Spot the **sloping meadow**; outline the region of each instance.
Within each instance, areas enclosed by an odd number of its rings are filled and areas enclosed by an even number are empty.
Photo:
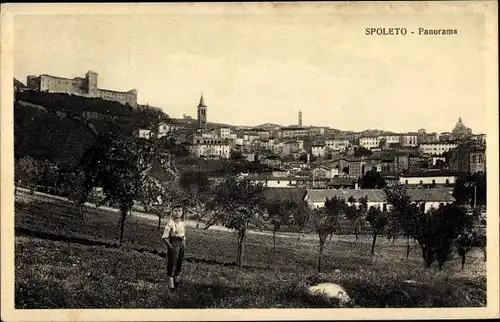
[[[340,307],[340,302],[321,295],[308,294],[307,287],[324,282],[336,283],[343,286],[353,301],[343,305],[349,307],[478,307],[486,305],[486,290],[485,265],[479,252],[473,251],[463,272],[457,259],[446,263],[442,273],[434,267],[424,271],[419,249],[413,249],[409,259],[405,258],[405,245],[393,245],[382,238],[377,245],[377,258],[373,263],[368,244],[337,241],[335,236],[325,249],[322,274],[316,274],[318,244],[314,241],[279,237],[274,258],[272,236],[248,234],[244,256],[244,268],[238,268],[233,263],[236,257],[236,235],[228,232],[190,228],[187,233],[187,251],[181,288],[170,292],[166,286],[166,261],[156,221],[131,216],[126,223],[124,247],[117,248],[118,226],[118,213],[86,208],[86,223],[82,231],[75,207],[65,202],[21,194],[16,199],[16,248],[16,308],[258,308],[281,307]]]

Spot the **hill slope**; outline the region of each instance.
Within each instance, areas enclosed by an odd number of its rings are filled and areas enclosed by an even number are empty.
[[[14,148],[15,158],[20,158],[27,155],[40,160],[48,160],[56,163],[65,168],[76,165],[79,161],[85,150],[93,144],[95,139],[95,134],[80,121],[52,113],[37,107],[23,105],[16,102],[14,112]]]

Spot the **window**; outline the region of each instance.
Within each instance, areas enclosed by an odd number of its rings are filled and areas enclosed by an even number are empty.
[[[408,184],[408,180],[405,180],[405,184]]]
[[[477,163],[477,155],[474,154],[472,157],[472,161],[473,163]]]
[[[481,163],[483,162],[482,154],[479,154],[478,157],[478,162]]]
[[[383,211],[387,211],[387,204],[385,203],[383,203]]]
[[[423,182],[424,181],[420,180],[420,184],[423,184]]]
[[[435,184],[436,183],[434,178],[432,181],[432,184]]]
[[[449,179],[446,179],[446,184],[449,184]]]

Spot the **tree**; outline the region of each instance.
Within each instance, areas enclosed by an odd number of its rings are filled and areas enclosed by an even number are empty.
[[[72,201],[76,207],[81,221],[81,230],[85,229],[84,228],[85,222],[85,215],[83,209],[84,204],[88,200],[88,196],[92,189],[93,188],[91,184],[90,180],[86,180],[85,172],[80,168],[76,168],[73,172],[68,173],[64,176],[63,189],[64,193],[68,196],[68,199]]]
[[[380,138],[379,144],[379,148],[384,149],[388,147],[387,140],[388,139],[383,138],[381,140]]]
[[[486,204],[486,174],[479,172],[471,175],[465,175],[459,176],[453,189],[453,195],[456,200],[459,204],[464,205],[468,204],[472,207],[475,207],[476,205],[485,206]]]
[[[335,196],[330,199],[326,199],[324,208],[315,210],[312,215],[311,222],[312,228],[318,233],[319,239],[318,269],[318,272],[321,272],[322,258],[325,243],[328,236],[334,234],[335,232],[340,233],[342,230],[340,220],[345,213],[346,205],[345,200]]]
[[[456,238],[472,227],[473,221],[473,216],[467,215],[465,208],[461,207],[457,202],[445,205],[440,205],[438,209],[431,208],[426,212],[424,202],[412,202],[405,189],[399,186],[396,186],[385,190],[388,203],[392,205],[389,218],[389,223],[391,234],[400,235],[415,239],[421,247],[423,260],[426,268],[430,267],[434,260],[438,260],[440,270],[448,258],[452,245]],[[407,255],[409,251],[407,248]]]
[[[361,231],[361,226],[367,210],[368,209],[367,204],[367,198],[366,196],[359,199],[359,203],[357,207],[355,204],[356,200],[352,195],[347,201],[351,204],[346,208],[346,217],[351,223],[354,231],[356,243],[358,240],[358,238]]]
[[[84,170],[86,175],[86,181],[93,187],[98,186],[102,186],[105,197],[102,203],[111,202],[116,202],[120,210],[120,227],[119,246],[122,245],[124,232],[125,222],[134,204],[134,200],[140,197],[143,179],[145,171],[150,167],[150,163],[152,159],[147,153],[153,151],[143,146],[139,146],[134,142],[125,141],[112,135],[102,135],[97,140],[96,144],[87,151],[82,161]]]
[[[361,178],[360,181],[360,185],[362,189],[380,189],[385,187],[386,183],[384,177],[377,171],[373,168],[365,173]]]
[[[298,235],[297,241],[301,239],[300,238],[303,234],[306,229],[310,219],[311,214],[311,210],[308,204],[304,201],[298,203],[296,203],[294,208],[292,212],[291,225],[297,228],[299,234]]]
[[[232,152],[231,150],[230,159],[233,161],[237,161],[235,162],[243,161],[244,159],[241,151],[237,150],[233,150]]]
[[[419,211],[419,206],[413,202],[403,185],[397,185],[393,187],[384,189],[385,197],[386,200],[391,206],[388,219],[388,238],[394,240],[402,235],[407,238],[406,258],[408,258],[411,250],[410,240],[416,233],[416,217]]]
[[[454,241],[458,253],[461,258],[461,269],[463,270],[466,258],[466,254],[474,247],[478,247],[482,249],[483,253],[483,260],[486,261],[486,236],[484,230],[481,229],[481,227],[475,227],[483,224],[481,218],[481,212],[479,208],[475,208],[472,214],[472,218],[471,222],[473,223],[472,227],[467,225],[464,230],[460,232],[458,236]]]
[[[440,271],[443,265],[447,261],[453,241],[460,235],[465,233],[472,228],[472,216],[467,215],[466,210],[455,203],[452,204],[442,205],[437,209],[431,209],[425,214],[422,210],[419,214],[417,220],[418,221],[416,238],[422,248],[422,252],[426,268],[430,267],[433,261],[437,258]]]
[[[163,213],[162,204],[163,206],[165,196],[167,193],[166,189],[162,186],[160,182],[154,178],[148,175],[146,175],[141,181],[142,183],[139,194],[138,198],[139,202],[143,205],[145,211],[156,214],[158,217],[158,229],[160,232],[161,226],[161,220]]]
[[[43,160],[45,161],[38,162],[39,171],[38,175],[40,179],[38,179],[41,184],[42,185],[48,188],[56,188],[57,182],[57,166],[53,163],[47,160]]]
[[[182,173],[179,179],[179,184],[183,191],[185,195],[185,199],[187,200],[187,205],[191,210],[194,214],[197,221],[197,228],[202,220],[205,210],[205,206],[208,201],[210,190],[210,183],[206,172],[202,171],[187,171]]]
[[[291,217],[293,218],[292,212],[297,208],[295,203],[289,200],[278,200],[276,201],[272,201],[267,203],[266,208],[267,208],[268,220],[273,228],[273,259],[275,255],[276,245],[276,233],[282,226],[289,225]]]
[[[465,185],[467,184],[465,183],[469,182],[469,176],[465,175],[460,175],[457,179],[456,183],[453,189],[453,197],[455,198],[456,202],[462,205],[466,204],[470,201],[471,197],[471,189]]]
[[[366,219],[372,227],[372,234],[373,238],[371,248],[371,255],[374,256],[375,254],[375,246],[377,237],[383,230],[388,221],[387,216],[387,212],[384,208],[384,211],[377,207],[371,206],[368,211]]]
[[[238,233],[237,245],[238,243],[236,264],[242,268],[243,262],[244,248],[247,230],[250,224],[262,224],[264,220],[265,208],[263,191],[264,187],[260,184],[256,184],[246,179],[238,179],[233,176],[227,176],[225,180],[215,187],[212,199],[210,205],[212,212],[212,216],[207,223],[205,228],[218,223],[223,225],[228,228],[236,230]]]
[[[39,162],[36,160],[29,156],[25,156],[17,161],[15,165],[15,180],[18,184],[25,185],[30,189],[30,194],[34,194],[34,191],[36,186],[39,173],[40,172],[39,167]]]

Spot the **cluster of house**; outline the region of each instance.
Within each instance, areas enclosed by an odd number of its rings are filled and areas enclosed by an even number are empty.
[[[155,129],[138,129],[136,136],[147,139],[172,136],[184,143],[195,157],[230,159],[232,151],[239,151],[242,158],[250,162],[257,161],[279,170],[264,173],[248,174],[250,180],[262,183],[268,187],[290,188],[295,187],[328,188],[357,188],[358,180],[371,170],[381,173],[388,185],[399,183],[410,186],[429,187],[453,185],[460,173],[485,172],[485,134],[476,135],[459,120],[452,132],[436,133],[428,133],[422,128],[415,133],[391,134],[372,136],[362,136],[358,133],[347,132],[333,135],[326,128],[302,126],[302,113],[299,111],[299,126],[282,127],[270,124],[259,128],[239,127],[211,124],[207,122],[207,108],[202,95],[198,105],[197,120],[188,116],[159,123]],[[356,147],[362,147],[370,151],[371,156],[356,156]],[[447,163],[447,167],[438,167],[440,163]],[[313,158],[322,160],[312,162]],[[430,170],[422,171],[428,168],[438,168]]]
[[[273,188],[298,188],[296,187],[322,189],[326,188],[347,189],[351,189],[355,190],[360,189],[359,177],[351,176],[347,174],[341,174],[336,166],[320,166],[312,168],[296,167],[290,169],[277,169],[270,171],[251,174],[239,174],[254,182],[262,184],[266,187]],[[382,174],[388,186],[397,184],[404,185],[410,188],[452,187],[456,182],[461,172],[449,170],[425,170],[427,171],[406,172],[400,173]]]

